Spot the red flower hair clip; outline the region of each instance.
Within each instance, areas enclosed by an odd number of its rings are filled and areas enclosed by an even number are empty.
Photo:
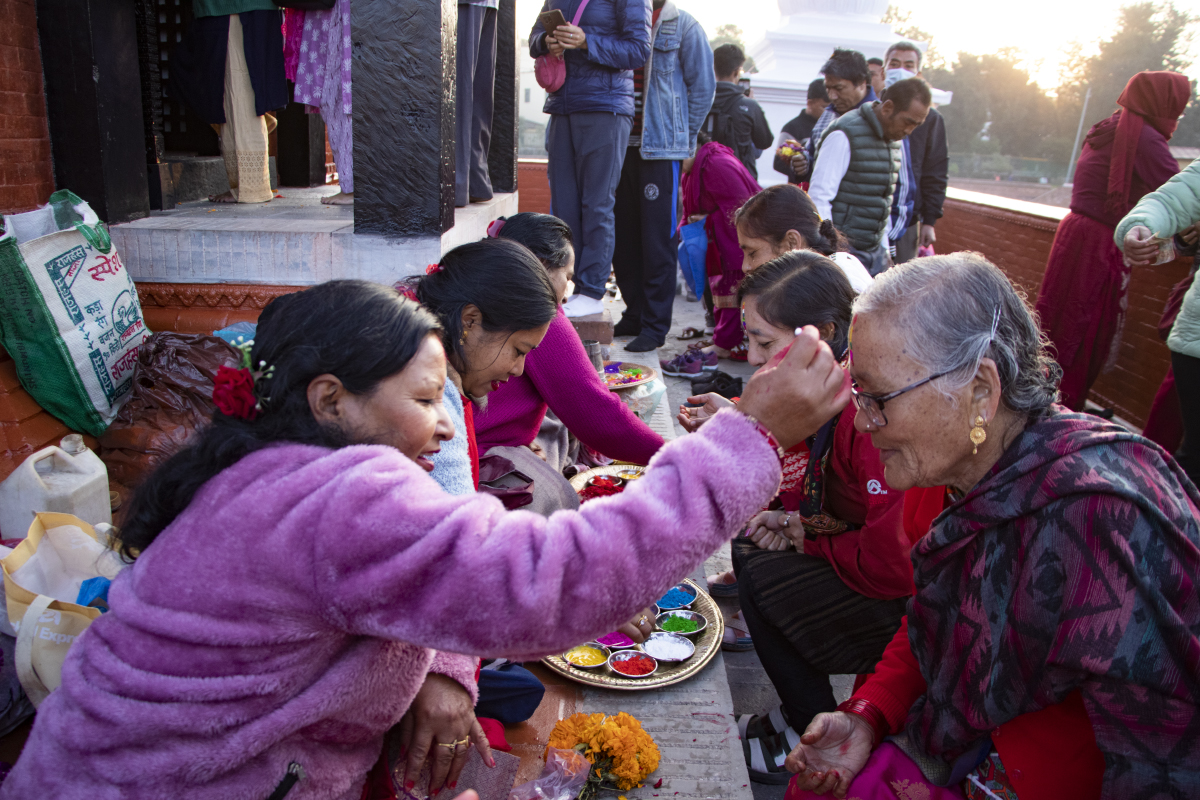
[[[268,366],[265,361],[259,361],[259,370],[252,370],[251,352],[254,342],[240,337],[234,345],[240,352],[243,366],[239,368],[220,366],[215,377],[212,398],[218,410],[225,415],[251,421],[262,411],[262,401],[256,396],[255,387],[257,380],[272,378],[275,366]]]
[[[498,238],[499,235],[506,221],[506,217],[500,217],[489,224],[486,230],[486,235],[490,238]]]
[[[434,263],[428,265],[425,271],[425,275],[430,275],[435,274],[443,270],[443,266],[439,263]]]

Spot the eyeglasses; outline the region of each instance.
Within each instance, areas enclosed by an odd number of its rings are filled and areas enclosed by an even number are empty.
[[[893,400],[902,395],[948,374],[955,370],[938,373],[900,389],[883,395],[877,395],[860,392],[856,384],[851,384],[851,393],[856,405],[867,417],[871,424],[877,428],[885,427],[888,422],[883,410],[886,403]]]
[[[856,384],[851,383],[851,393],[856,405],[867,417],[870,423],[877,428],[885,427],[888,422],[883,410],[886,402],[893,400],[902,395],[950,373],[956,370],[952,369],[935,374],[896,391],[882,395],[876,395],[860,392]],[[994,312],[988,344],[994,341],[998,330],[1001,313],[1001,309],[998,305]]]

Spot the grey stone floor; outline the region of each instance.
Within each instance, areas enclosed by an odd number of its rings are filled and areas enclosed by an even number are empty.
[[[779,699],[755,651],[738,653],[723,652],[724,667],[735,714],[767,712],[779,704]],[[664,347],[658,351],[658,358],[669,358],[686,349],[688,343],[674,338],[685,326],[704,328],[704,312],[701,302],[688,302],[684,296],[677,295],[674,305],[671,331]],[[687,379],[664,376],[672,416],[691,393],[690,383]],[[754,800],[782,800],[786,786],[770,786],[751,783]],[[716,574],[730,568],[729,550],[727,545],[709,559],[705,568],[706,574]],[[747,364],[722,359],[718,369],[747,380],[755,370]],[[854,675],[832,677],[835,695],[840,702],[850,696]],[[614,321],[619,320],[624,304],[618,299],[607,299]],[[720,604],[728,617],[737,612],[737,600],[720,600]],[[684,435],[683,429],[675,422],[676,435]],[[629,341],[628,337],[622,337],[618,342]]]

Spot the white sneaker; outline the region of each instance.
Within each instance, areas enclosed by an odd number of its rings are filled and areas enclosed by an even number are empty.
[[[582,317],[601,313],[604,309],[603,302],[581,294],[574,294],[562,307],[564,312],[567,317]]]

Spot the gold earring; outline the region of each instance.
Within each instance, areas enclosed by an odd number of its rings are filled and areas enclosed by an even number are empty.
[[[978,446],[986,441],[987,435],[986,431],[983,427],[985,420],[981,415],[976,417],[974,424],[976,426],[971,429],[969,436],[974,445],[973,451],[973,455],[978,454]]]
[[[465,346],[465,330],[460,336],[459,342],[460,346]]]

